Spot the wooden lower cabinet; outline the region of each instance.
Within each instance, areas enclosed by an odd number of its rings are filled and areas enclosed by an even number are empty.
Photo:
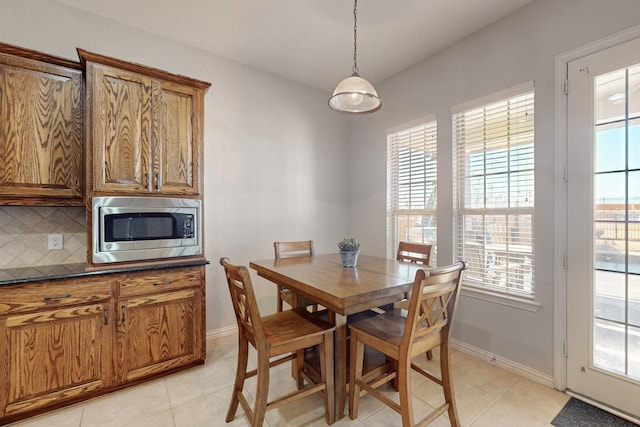
[[[155,270],[124,275],[120,274],[81,279],[64,280],[0,287],[0,425],[53,409],[170,372],[204,362],[206,350],[204,328],[204,266]]]
[[[0,416],[5,417],[17,416],[40,411],[44,408],[56,406],[63,402],[77,400],[83,395],[109,387],[112,383],[112,344],[114,331],[112,309],[113,283],[107,279],[96,279],[49,282],[0,288],[0,336],[3,344],[0,348]]]
[[[200,286],[202,278],[199,270],[182,269],[175,272],[168,271],[158,274],[130,278],[122,282],[120,288],[121,293],[118,305],[119,317],[117,332],[117,377],[119,381],[131,381],[193,363],[204,359],[205,353],[203,321],[203,301]]]

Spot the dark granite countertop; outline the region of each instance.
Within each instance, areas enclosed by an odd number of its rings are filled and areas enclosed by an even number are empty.
[[[176,263],[169,263],[165,265],[158,265],[127,267],[120,267],[110,269],[107,267],[103,270],[88,269],[87,263],[78,263],[28,267],[0,269],[0,286],[6,286],[46,280],[56,280],[80,277],[140,271],[205,265],[210,262],[203,260],[192,261],[186,260],[184,262]]]

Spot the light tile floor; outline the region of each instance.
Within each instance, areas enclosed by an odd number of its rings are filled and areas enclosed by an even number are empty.
[[[235,336],[208,341],[208,353],[205,365],[19,422],[9,425],[13,427],[188,427],[247,426],[248,422],[240,406],[233,422],[224,423],[234,378],[237,349]],[[460,418],[463,426],[549,426],[550,422],[569,399],[567,395],[459,351],[454,351],[452,355],[453,377]],[[289,405],[267,412],[265,427],[313,427],[326,426],[320,396],[314,395]],[[352,426],[365,427],[400,426],[400,416],[373,397],[366,395],[361,400],[359,417],[354,421],[347,416],[335,423],[336,427]],[[414,411],[419,418],[443,402],[441,388],[415,373],[413,378],[414,400]],[[293,390],[296,384],[290,375],[290,364],[272,369],[271,396]],[[434,360],[418,359],[420,363],[436,372],[439,364],[436,350]],[[432,426],[449,426],[448,418],[444,415],[433,422]],[[255,379],[247,384],[250,394],[255,390]],[[397,396],[390,388],[386,391],[397,400]]]

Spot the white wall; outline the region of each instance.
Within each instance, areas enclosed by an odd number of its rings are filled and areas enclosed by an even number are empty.
[[[536,261],[536,299],[541,308],[535,313],[467,297],[461,298],[454,327],[454,337],[464,342],[553,376],[553,344],[554,264],[559,260],[554,255],[554,56],[640,24],[640,2],[633,0],[536,0],[530,5],[378,85],[377,89],[384,102],[384,108],[374,116],[362,118],[351,129],[350,159],[355,163],[351,176],[351,214],[353,234],[366,239],[368,253],[385,255],[385,194],[386,130],[436,112],[438,121],[439,192],[438,197],[438,261],[442,264],[452,261],[453,248],[451,155],[452,142],[451,107],[513,85],[529,81],[535,81],[536,147],[536,206],[535,239]]]
[[[76,60],[77,47],[205,80],[213,84],[205,99],[205,147],[206,255],[212,264],[207,269],[207,330],[234,325],[229,299],[217,260],[226,255],[234,262],[245,264],[251,259],[271,257],[273,240],[315,239],[317,252],[335,251],[335,243],[346,234],[355,235],[363,242],[363,253],[385,256],[386,130],[435,112],[439,121],[439,262],[452,261],[451,163],[451,106],[519,83],[534,80],[536,89],[536,271],[537,300],[542,306],[536,314],[465,297],[460,304],[454,332],[457,339],[551,375],[553,371],[553,257],[554,167],[554,56],[640,23],[640,3],[636,0],[540,0],[377,86],[385,107],[373,116],[343,117],[327,109],[325,94],[190,48],[45,0],[3,0],[0,6],[0,41]],[[274,286],[256,278],[262,309],[274,309]]]
[[[194,49],[64,6],[50,0],[3,0],[0,6],[0,41],[78,61],[76,47],[211,82],[212,86],[205,98],[205,204],[206,256],[212,262],[207,268],[207,330],[211,331],[235,324],[227,288],[218,261],[221,256],[228,256],[233,263],[247,264],[251,259],[273,257],[273,240],[313,239],[318,253],[335,251],[337,242],[346,234],[348,227],[348,179],[345,154],[348,143],[348,120],[327,108],[327,99],[329,95]],[[257,277],[255,281],[262,309],[271,313],[275,308],[275,286]]]

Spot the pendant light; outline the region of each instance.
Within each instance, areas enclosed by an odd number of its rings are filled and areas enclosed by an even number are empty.
[[[334,110],[342,113],[353,114],[363,114],[375,112],[382,108],[382,102],[378,97],[377,93],[372,84],[359,75],[357,63],[357,0],[354,0],[354,65],[352,69],[353,74],[340,82],[328,102],[330,107]]]

